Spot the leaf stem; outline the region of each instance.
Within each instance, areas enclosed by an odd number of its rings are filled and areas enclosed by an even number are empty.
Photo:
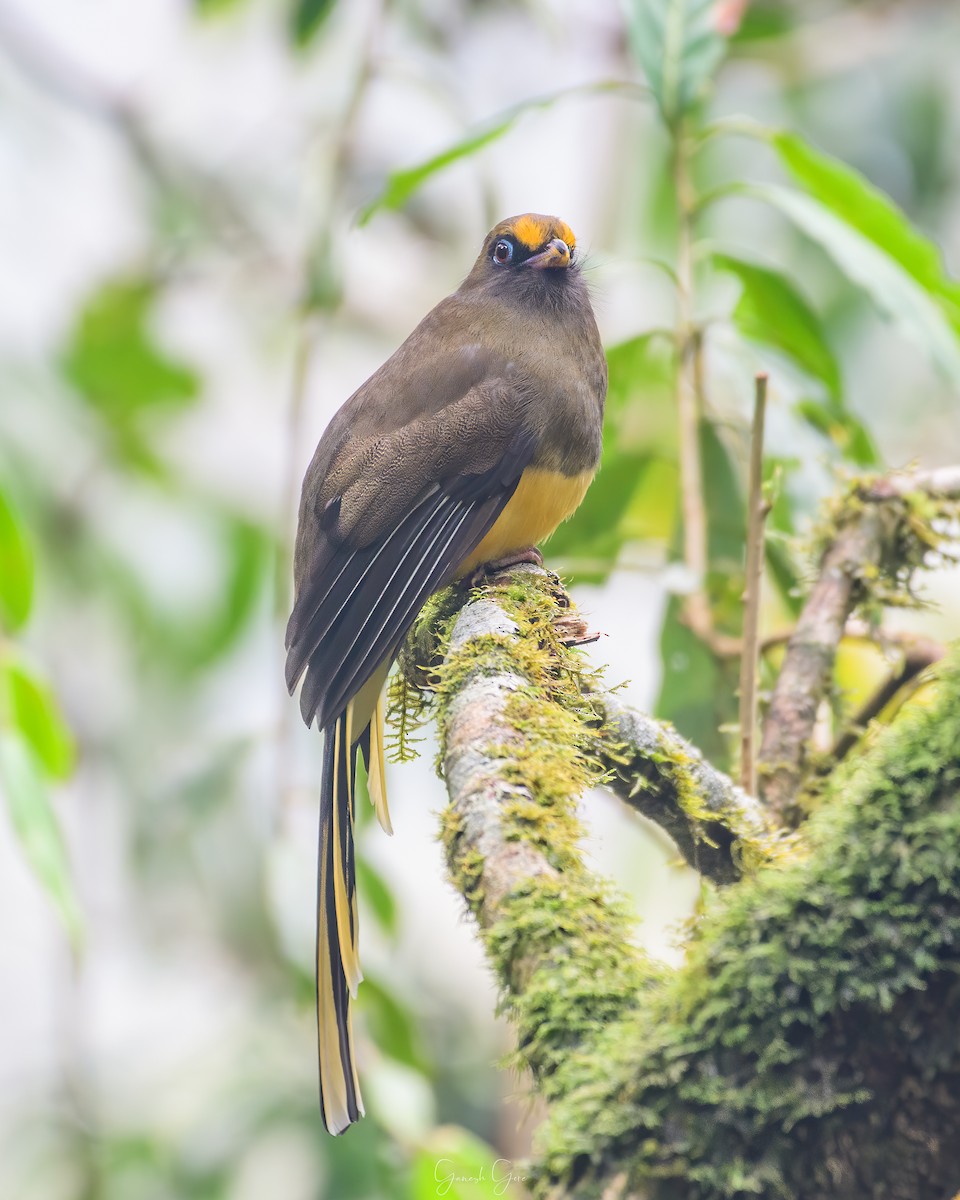
[[[677,319],[676,328],[677,374],[676,397],[679,426],[679,444],[685,564],[693,581],[693,588],[685,603],[685,620],[698,635],[709,642],[713,634],[713,621],[705,588],[708,563],[708,539],[699,430],[703,387],[702,364],[702,341],[694,321],[694,218],[697,200],[690,172],[691,140],[682,124],[676,131],[673,160],[673,178],[678,214],[677,275]]]

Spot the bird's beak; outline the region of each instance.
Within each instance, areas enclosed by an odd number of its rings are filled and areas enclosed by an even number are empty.
[[[538,253],[525,260],[524,265],[535,269],[560,268],[568,267],[571,262],[571,255],[570,250],[566,242],[559,238],[554,238]]]

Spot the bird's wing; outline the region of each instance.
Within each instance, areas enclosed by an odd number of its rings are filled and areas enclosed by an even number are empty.
[[[511,388],[488,386],[474,389],[439,414],[435,412],[381,437],[341,445],[331,459],[317,451],[324,478],[306,481],[297,550],[297,595],[287,632],[287,683],[291,693],[306,671],[300,709],[308,725],[316,715],[321,729],[337,718],[379,665],[391,657],[428,595],[451,579],[457,568],[482,540],[512,495],[533,454],[535,437],[519,422],[517,397]]]

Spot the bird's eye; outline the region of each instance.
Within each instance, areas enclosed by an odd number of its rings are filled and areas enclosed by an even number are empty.
[[[514,252],[513,244],[509,240],[501,239],[495,244],[492,255],[493,261],[499,265],[505,265],[511,262]]]

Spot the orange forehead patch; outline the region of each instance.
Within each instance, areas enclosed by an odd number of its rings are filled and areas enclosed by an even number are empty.
[[[555,218],[542,216],[538,214],[526,214],[516,219],[511,231],[518,241],[531,251],[537,250],[553,237],[560,237],[571,250],[576,246],[576,239],[571,229],[563,222]]]

